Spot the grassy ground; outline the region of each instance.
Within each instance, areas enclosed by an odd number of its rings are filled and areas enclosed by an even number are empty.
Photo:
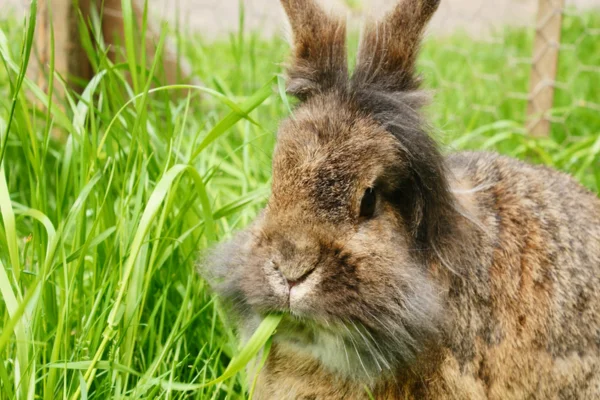
[[[243,373],[216,384],[200,387],[221,375],[233,356],[240,355],[233,331],[224,324],[218,307],[193,269],[199,251],[248,223],[267,197],[270,172],[270,156],[278,120],[287,113],[287,104],[278,93],[280,65],[288,50],[284,41],[263,42],[250,32],[233,36],[227,41],[209,44],[179,34],[180,44],[208,89],[174,87],[148,90],[160,71],[140,68],[129,52],[127,65],[111,65],[101,49],[89,52],[98,74],[81,97],[72,93],[62,108],[55,104],[48,108],[48,98],[24,77],[20,67],[30,46],[25,29],[15,20],[0,22],[0,124],[2,169],[0,173],[0,328],[0,398],[58,398],[239,398],[247,390]],[[492,149],[536,162],[543,162],[572,173],[595,192],[600,190],[600,109],[600,93],[594,85],[600,78],[600,14],[567,15],[564,34],[565,50],[561,52],[560,79],[552,136],[538,141],[525,136],[523,126],[532,34],[521,30],[499,32],[496,43],[478,42],[461,35],[427,41],[420,63],[428,88],[435,89],[435,103],[427,111],[446,152],[463,148]],[[66,142],[52,140],[52,132],[66,133]]]

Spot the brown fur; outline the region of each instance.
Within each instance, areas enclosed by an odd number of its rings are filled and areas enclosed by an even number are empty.
[[[427,23],[439,5],[440,0],[405,0],[397,5],[393,11],[380,23],[368,24],[364,32],[359,51],[357,67],[353,75],[353,83],[363,85],[391,91],[418,89],[419,80],[415,75],[414,71],[422,34]]]
[[[272,195],[265,210],[251,226],[214,250],[204,269],[216,291],[228,300],[239,319],[241,336],[248,337],[266,312],[286,313],[275,336],[272,351],[257,383],[257,399],[367,399],[367,388],[378,399],[592,399],[600,397],[600,201],[571,178],[556,171],[488,153],[460,153],[442,158],[418,113],[424,97],[415,91],[414,61],[423,27],[437,6],[437,1],[404,0],[383,23],[366,29],[356,71],[349,79],[345,56],[343,24],[327,17],[312,1],[282,0],[294,30],[296,51],[289,70],[291,91],[303,100],[292,118],[281,125],[273,160]],[[367,188],[374,188],[377,198],[374,216],[361,215],[361,201]]]
[[[321,93],[337,86],[345,85],[347,81],[346,30],[344,21],[340,19],[334,20],[329,17],[311,0],[283,0],[282,4],[290,18],[290,24],[294,33],[294,55],[288,70],[288,92],[300,98],[304,99],[317,93]]]

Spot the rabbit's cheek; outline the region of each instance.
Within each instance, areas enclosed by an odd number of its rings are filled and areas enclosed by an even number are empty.
[[[273,311],[284,311],[287,307],[287,296],[280,276],[273,270],[265,267],[266,262],[257,259],[254,263],[250,263],[244,266],[245,271],[240,275],[238,284],[243,294],[246,303],[256,312],[261,313],[265,313]]]
[[[287,284],[283,276],[280,271],[274,268],[273,262],[269,260],[262,265],[262,272],[264,275],[269,288],[272,293],[277,297],[284,298],[288,296]]]

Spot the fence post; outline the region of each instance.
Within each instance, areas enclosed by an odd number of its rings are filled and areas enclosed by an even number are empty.
[[[47,90],[48,83],[46,78],[48,74],[47,68],[50,62],[51,50],[51,27],[54,31],[54,68],[66,81],[67,85],[80,89],[77,84],[77,78],[88,80],[91,76],[92,69],[84,50],[79,43],[78,22],[79,16],[72,0],[40,0],[37,18],[33,57],[29,67],[29,72],[38,85],[43,89]],[[90,0],[79,0],[79,7],[86,18],[90,10]],[[63,86],[55,81],[54,92],[59,98],[63,93]],[[52,28],[49,22],[52,17]]]
[[[529,133],[533,136],[541,137],[549,135],[551,126],[547,113],[553,107],[554,92],[558,63],[563,11],[565,0],[538,0],[538,10],[536,20],[536,31],[534,43],[527,112],[527,121],[526,126]]]
[[[114,62],[125,62],[125,60],[119,57],[118,47],[124,45],[124,32],[122,6],[121,0],[104,0],[104,12],[102,24],[104,41],[111,44],[109,55]],[[191,67],[185,59],[177,54],[177,45],[167,38],[162,51],[161,60],[164,72],[164,78],[167,84],[175,84],[185,82],[199,83],[191,76]],[[159,25],[153,21],[149,21],[147,25],[146,37],[138,39],[144,41],[146,54],[150,66],[157,49],[156,46],[160,36]],[[134,20],[139,28],[143,23],[144,1],[131,0]],[[95,0],[100,3],[101,0]]]
[[[48,67],[50,60],[51,49],[50,44],[50,16],[54,27],[55,65],[55,71],[65,79],[68,86],[76,90],[83,90],[79,82],[85,82],[92,77],[93,71],[86,54],[79,40],[80,36],[78,31],[79,9],[85,20],[89,18],[92,7],[100,8],[103,0],[39,0],[39,8],[37,17],[34,53],[29,68],[30,77],[44,90],[48,90]],[[115,50],[118,45],[122,45],[124,41],[123,21],[121,5],[121,0],[104,0],[105,7],[102,23],[102,29],[105,42],[111,45],[110,55],[113,60],[120,61]],[[191,69],[185,60],[177,56],[174,44],[167,40],[161,60],[165,73],[165,79],[168,84],[174,84],[184,81],[198,82],[188,75]],[[155,45],[160,35],[154,24],[149,23],[147,36],[139,39],[144,40],[149,64],[156,49]],[[135,22],[141,26],[143,9],[136,0],[132,0]],[[62,98],[63,92],[61,84],[55,81],[54,92],[58,98]]]

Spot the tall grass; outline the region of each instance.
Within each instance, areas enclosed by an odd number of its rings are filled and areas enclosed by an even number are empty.
[[[57,104],[23,74],[31,48],[33,19],[24,26],[13,19],[0,22],[0,132],[1,136],[0,225],[0,398],[210,398],[244,398],[248,385],[243,372],[234,376],[226,368],[234,356],[238,366],[257,351],[264,339],[240,353],[238,341],[194,266],[199,252],[250,221],[267,197],[276,122],[290,111],[281,95],[280,62],[287,54],[287,45],[280,39],[267,41],[242,30],[227,41],[211,43],[179,33],[179,40],[203,86],[161,86],[160,62],[145,68],[145,46],[137,46],[140,35],[126,6],[125,64],[113,64],[107,57],[97,29],[81,34],[96,73],[81,95],[68,91],[66,101]],[[600,118],[569,98],[600,104],[600,94],[581,75],[581,65],[600,65],[600,42],[588,41],[582,53],[561,58],[560,78],[573,84],[567,95],[558,93],[556,113],[570,116],[554,126],[551,138],[535,141],[522,132],[524,101],[508,102],[502,93],[526,91],[528,66],[516,63],[507,73],[498,66],[507,53],[521,55],[530,53],[532,35],[521,30],[506,30],[502,48],[480,43],[461,35],[428,41],[420,63],[429,86],[438,89],[436,103],[428,110],[445,149],[478,148],[497,150],[536,162],[544,162],[573,173],[591,189],[600,189]],[[596,13],[567,19],[565,37],[577,37],[583,25],[599,28],[600,18]],[[49,67],[53,87],[61,87],[63,80]],[[472,104],[496,106],[497,110],[489,115]],[[478,76],[501,75],[501,80],[473,79],[473,70]],[[53,139],[58,132],[65,140]],[[97,26],[97,19],[85,22]]]
[[[233,332],[222,324],[219,311],[194,267],[198,252],[237,225],[246,223],[265,196],[268,173],[265,150],[272,145],[272,136],[248,114],[261,105],[263,116],[278,117],[276,99],[271,96],[274,79],[270,77],[236,95],[223,90],[188,86],[153,87],[160,74],[158,61],[148,68],[143,68],[144,48],[133,48],[139,39],[130,23],[126,23],[125,64],[115,66],[107,57],[105,47],[92,48],[97,30],[83,38],[97,74],[80,95],[68,91],[65,103],[53,104],[54,97],[41,92],[24,74],[34,26],[29,20],[23,42],[21,29],[11,20],[3,25],[0,47],[4,68],[0,87],[7,100],[0,118],[3,157],[0,178],[0,203],[3,225],[0,236],[0,286],[4,300],[0,305],[2,320],[0,379],[2,396],[30,398],[36,393],[45,399],[90,397],[101,398],[128,396],[132,398],[177,397],[189,392],[200,398],[242,395],[244,380],[234,376],[221,383],[205,387],[199,384],[217,379],[238,349]],[[63,84],[50,65],[53,86]],[[57,131],[67,140],[52,140]],[[131,10],[125,9],[126,21],[131,21]]]

